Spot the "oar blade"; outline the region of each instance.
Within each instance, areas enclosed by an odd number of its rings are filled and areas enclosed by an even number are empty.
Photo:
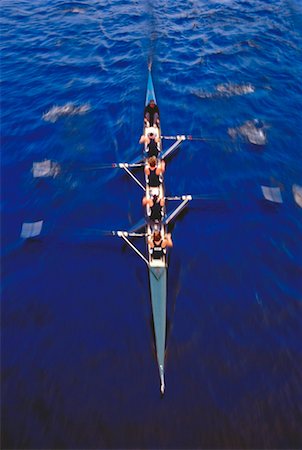
[[[34,238],[35,237],[39,236],[42,230],[43,222],[43,220],[35,222],[28,223],[30,222],[23,223],[22,226],[20,237],[24,239]]]
[[[265,199],[271,202],[278,203],[283,203],[283,200],[281,195],[281,191],[279,187],[261,186],[262,192]]]
[[[42,178],[53,177],[57,176],[60,172],[60,165],[57,163],[53,161],[49,160],[43,160],[45,161],[37,162],[33,162],[32,172],[34,178]]]

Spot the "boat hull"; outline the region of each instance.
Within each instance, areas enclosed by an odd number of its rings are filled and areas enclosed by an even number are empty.
[[[161,392],[164,393],[165,386],[164,377],[164,364],[165,354],[166,332],[166,313],[167,291],[167,267],[153,267],[149,269],[149,273],[151,297],[152,308],[154,327],[157,358],[161,385]]]
[[[167,270],[166,251],[163,251],[161,259],[153,259],[152,254],[152,249],[148,240],[148,237],[152,236],[155,230],[160,231],[162,238],[164,238],[166,231],[166,227],[163,221],[157,223],[153,223],[148,219],[150,212],[150,207],[146,206],[147,224],[147,237],[146,241],[149,264],[149,275],[152,310],[155,338],[156,351],[161,387],[161,393],[163,394],[165,389],[164,370],[164,366],[166,339],[166,314],[167,292]],[[146,198],[149,199],[156,195],[163,199],[165,195],[163,177],[161,177],[161,182],[158,188],[148,186],[148,178],[146,175]],[[160,152],[158,156],[159,161],[161,158],[162,145],[161,138],[161,131],[159,127],[147,126],[145,123],[143,133],[147,137],[149,133],[153,133],[159,141],[158,145]],[[149,68],[146,98],[145,105],[147,106],[152,98],[156,103],[156,98],[152,78],[151,70]],[[148,165],[148,147],[145,143],[144,150],[144,154],[145,164]],[[163,212],[165,215],[165,207],[163,207]]]

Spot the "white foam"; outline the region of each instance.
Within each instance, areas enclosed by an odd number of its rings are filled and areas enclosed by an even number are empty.
[[[241,95],[245,95],[253,93],[255,91],[255,87],[251,84],[250,83],[244,84],[238,85],[240,84],[234,84],[229,83],[225,84],[220,84],[216,86],[216,91],[218,92],[222,95],[228,96]]]
[[[302,208],[302,186],[300,186],[296,184],[295,183],[292,187],[292,191],[294,199],[297,205]]]
[[[191,91],[200,98],[215,98],[237,96],[247,95],[255,92],[255,87],[250,83],[242,84],[238,84],[227,83],[223,84],[216,85],[214,92],[209,92],[201,90]]]
[[[262,145],[266,144],[267,140],[266,134],[263,126],[259,126],[259,123],[257,119],[245,122],[242,126],[235,128],[228,128],[228,134],[234,139],[238,134],[248,139],[249,142],[255,145]]]

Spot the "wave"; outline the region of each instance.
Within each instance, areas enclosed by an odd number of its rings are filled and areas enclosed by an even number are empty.
[[[52,123],[56,122],[59,118],[67,116],[81,115],[86,113],[90,110],[90,106],[88,103],[83,105],[77,106],[76,105],[71,103],[67,103],[66,105],[62,106],[54,106],[46,113],[44,113],[42,117],[44,121],[52,122]]]

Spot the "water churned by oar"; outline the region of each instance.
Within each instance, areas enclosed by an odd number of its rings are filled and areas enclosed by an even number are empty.
[[[240,136],[245,138],[251,143],[255,145],[266,145],[267,139],[265,128],[266,128],[259,120],[255,119],[246,122],[239,127],[231,128],[228,129],[228,134],[233,138],[240,137]]]
[[[294,199],[297,205],[302,208],[302,186],[300,186],[296,184],[295,183],[292,187],[292,191]]]
[[[252,93],[255,91],[255,87],[250,83],[239,85],[233,84],[227,83],[229,84],[220,84],[216,86],[216,91],[222,95],[228,96],[239,95],[244,95]]]
[[[195,95],[200,98],[210,98],[225,97],[238,96],[250,94],[255,92],[255,87],[250,83],[235,84],[229,83],[223,84],[218,84],[213,92],[209,92],[201,90],[198,90],[191,92]]]
[[[42,118],[46,121],[54,123],[55,122],[60,118],[62,117],[80,115],[87,113],[90,109],[90,105],[88,103],[78,106],[72,103],[67,103],[66,105],[62,106],[53,106],[48,112],[43,114]]]

